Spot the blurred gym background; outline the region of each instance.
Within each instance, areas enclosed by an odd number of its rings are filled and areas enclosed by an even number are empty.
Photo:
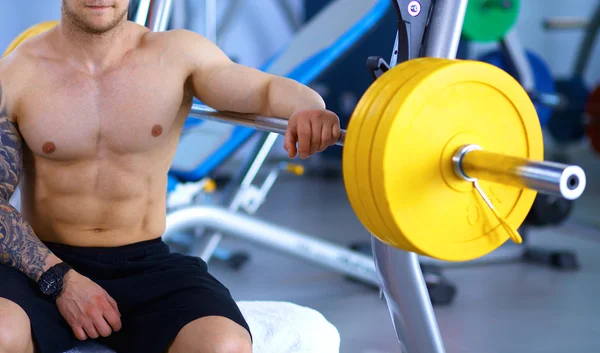
[[[522,232],[527,235],[526,246],[508,245],[484,261],[466,264],[452,265],[423,260],[424,265],[432,266],[431,296],[448,352],[508,353],[535,352],[599,352],[597,338],[600,333],[600,304],[597,299],[600,289],[600,97],[600,42],[592,39],[587,47],[581,45],[598,27],[600,2],[596,0],[521,0],[516,10],[516,21],[509,34],[527,50],[534,78],[533,93],[545,94],[538,111],[543,120],[547,158],[580,165],[586,171],[588,186],[582,197],[573,203],[548,198],[539,200]],[[342,339],[341,352],[374,353],[399,352],[388,310],[375,289],[326,270],[238,240],[224,238],[222,245],[242,257],[221,256],[225,261],[211,263],[212,272],[227,285],[238,299],[259,300],[286,300],[316,308],[339,329]],[[329,0],[216,0],[216,13],[208,14],[205,0],[174,0],[175,7],[169,28],[188,28],[212,38],[236,62],[259,68],[287,44],[302,25],[326,6]],[[302,162],[307,172],[302,176],[281,175],[255,216],[349,247],[368,252],[362,245],[369,237],[349,206],[341,176],[341,148],[334,147],[314,158]],[[356,103],[372,80],[365,66],[367,56],[390,57],[395,33],[395,15],[391,10],[367,37],[311,85],[323,95],[329,107],[337,113],[345,127]],[[60,18],[60,0],[3,1],[0,5],[0,47],[5,47],[21,32],[35,23]],[[459,57],[485,60],[512,71],[504,37],[492,40],[464,35]],[[253,150],[249,147],[240,149],[219,172],[219,176],[233,174]],[[280,138],[266,159],[271,163],[285,161],[287,157]],[[192,158],[197,150],[179,150],[178,159]],[[341,12],[330,19],[333,23],[345,15]],[[585,65],[576,72],[579,57]],[[558,18],[569,21],[551,22]]]

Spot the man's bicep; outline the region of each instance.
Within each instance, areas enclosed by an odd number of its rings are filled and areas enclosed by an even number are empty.
[[[0,200],[9,201],[18,184],[22,168],[22,137],[18,129],[17,124],[11,111],[11,106],[6,86],[0,81]]]
[[[230,111],[242,113],[257,113],[265,111],[267,103],[268,88],[271,76],[252,68],[236,64],[232,64],[224,67],[212,68],[207,72],[201,72],[194,80],[194,92],[197,98],[206,104],[218,110],[225,111]]]
[[[191,35],[189,42],[191,71],[193,94],[204,103],[216,109],[241,112],[257,112],[264,106],[264,99],[271,75],[250,67],[234,63],[218,46],[200,35]]]

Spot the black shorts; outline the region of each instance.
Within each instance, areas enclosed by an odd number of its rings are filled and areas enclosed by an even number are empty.
[[[238,307],[227,288],[208,273],[206,263],[198,258],[169,252],[169,246],[159,239],[113,248],[83,248],[50,243],[45,243],[55,255],[72,266],[76,271],[103,287],[118,304],[121,315],[122,329],[107,338],[100,338],[96,341],[120,353],[163,353],[185,325],[197,319],[208,316],[219,316],[229,318],[251,332]],[[22,307],[30,319],[34,341],[40,353],[63,353],[81,343],[73,334],[71,328],[62,317],[54,302],[41,294],[36,283],[17,270],[0,264],[0,296],[16,303]]]

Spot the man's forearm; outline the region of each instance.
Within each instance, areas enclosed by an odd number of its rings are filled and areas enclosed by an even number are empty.
[[[263,115],[288,118],[297,111],[307,109],[325,109],[326,105],[322,97],[314,90],[296,81],[282,77],[274,77],[270,82],[267,91],[267,98],[266,111]]]
[[[29,224],[9,202],[18,184],[22,167],[21,157],[23,144],[17,123],[10,120],[9,106],[3,86],[0,81],[0,265],[6,265],[16,268],[33,280],[37,281],[43,272],[55,264],[61,262],[38,238]]]
[[[22,272],[30,278],[37,282],[40,276],[49,268],[56,264],[61,262],[39,239],[34,233],[32,228],[16,209],[5,200],[0,199],[0,265],[5,265],[13,267]]]

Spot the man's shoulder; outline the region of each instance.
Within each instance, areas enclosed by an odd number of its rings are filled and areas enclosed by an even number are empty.
[[[0,83],[2,87],[4,103],[13,107],[18,106],[23,93],[27,91],[27,87],[31,84],[31,80],[39,74],[40,63],[47,55],[49,45],[46,37],[47,33],[42,33],[21,43],[6,55],[0,59]],[[12,109],[13,113],[16,109]]]
[[[149,31],[146,33],[144,33],[144,39],[147,43],[160,46],[168,46],[172,48],[176,47],[180,47],[185,50],[185,45],[190,44],[190,41],[196,41],[205,37],[197,33],[187,29],[173,29],[167,31],[159,32],[155,32]]]
[[[143,35],[146,43],[150,43],[162,49],[170,49],[174,51],[179,51],[188,52],[197,50],[198,48],[211,47],[215,46],[215,44],[207,38],[201,34],[188,29],[171,29],[171,30],[160,32],[155,32],[149,31]]]
[[[153,51],[160,54],[162,58],[182,67],[190,66],[194,68],[200,59],[205,60],[209,59],[214,56],[212,53],[215,46],[212,42],[200,34],[187,29],[174,29],[169,31],[159,32],[150,32],[145,35],[144,46],[149,47]]]
[[[48,38],[48,33],[42,33],[21,43],[0,60],[0,73],[6,75],[17,72],[21,74],[29,72],[34,69],[39,61],[43,59],[48,53],[50,47]]]
[[[18,83],[23,81],[19,78],[25,75],[30,71],[29,58],[25,55],[20,53],[20,50],[16,50],[0,60],[0,82],[1,88],[5,93],[3,99],[7,99],[14,96],[15,87],[20,85]],[[14,93],[9,95],[7,92]]]

